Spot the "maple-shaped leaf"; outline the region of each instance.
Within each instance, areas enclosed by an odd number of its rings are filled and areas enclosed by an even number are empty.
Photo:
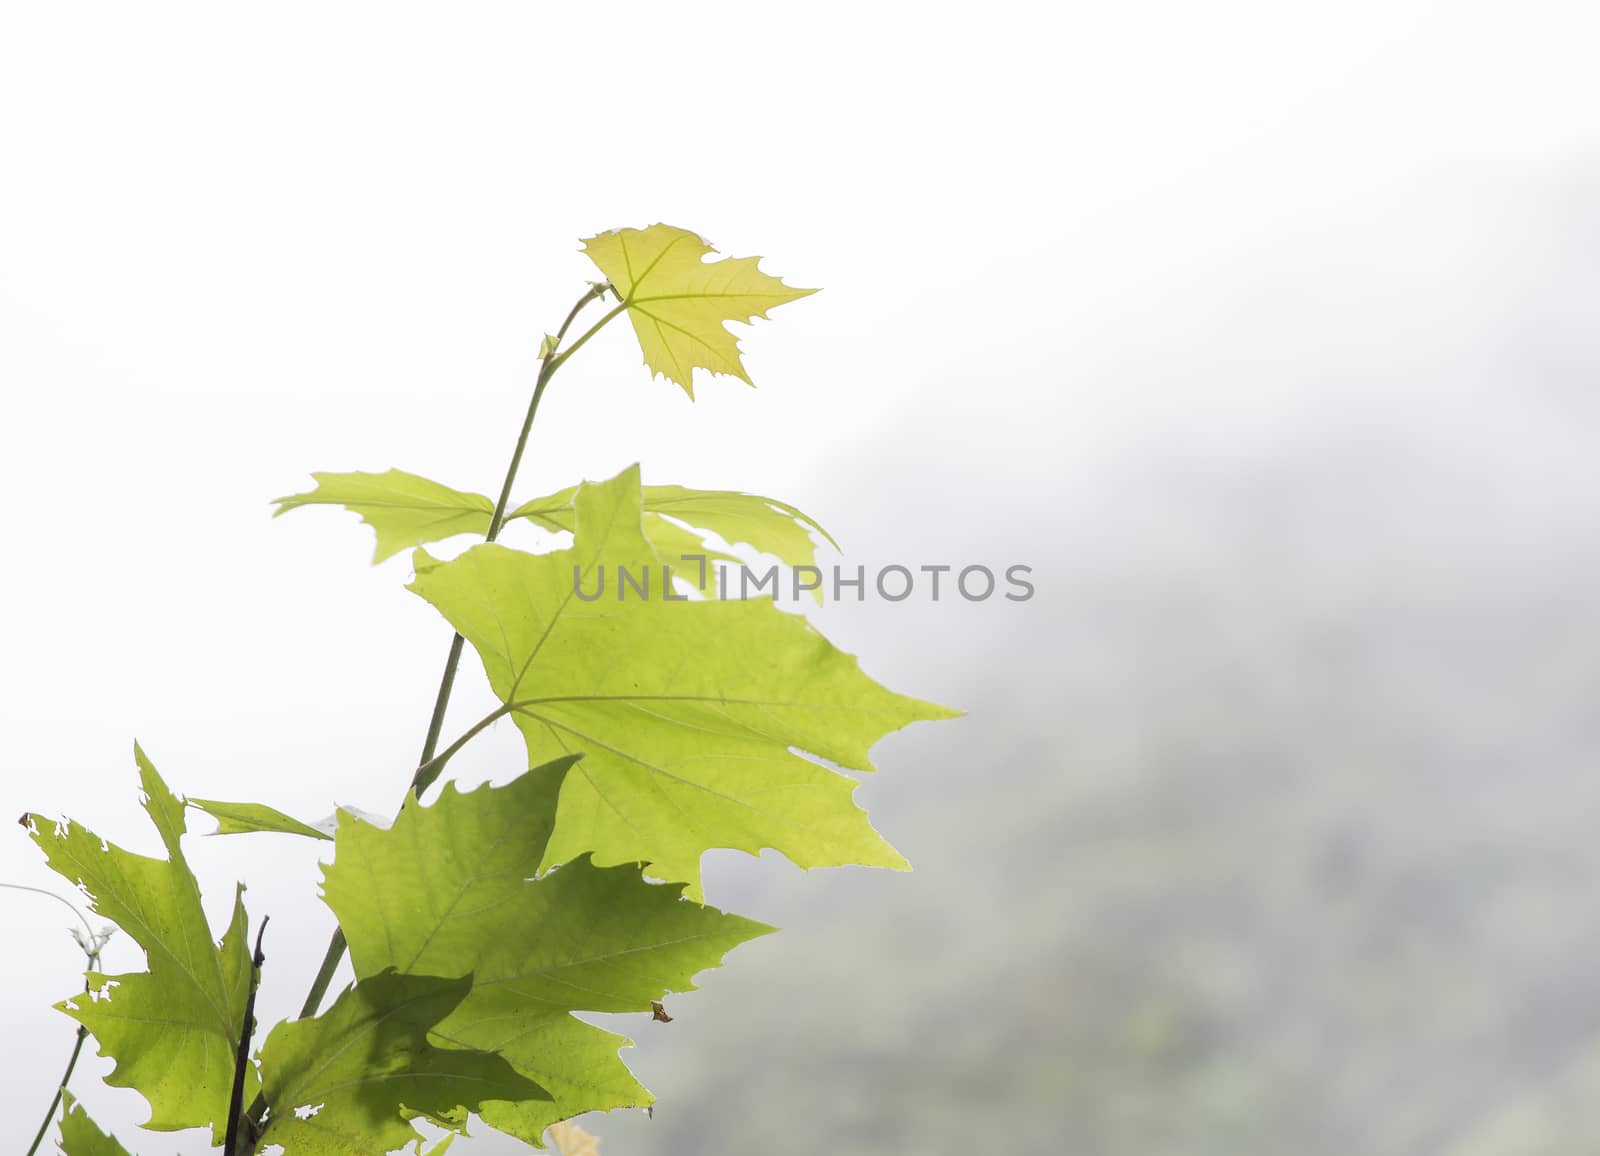
[[[700,490],[672,485],[644,487],[645,531],[660,558],[704,593],[712,584],[711,564],[739,559],[703,546],[704,530],[732,543],[745,543],[792,566],[813,565],[816,549],[815,532],[837,549],[837,544],[820,524],[793,506],[771,498],[734,491]],[[486,534],[494,505],[487,496],[454,489],[410,473],[391,469],[384,474],[315,472],[316,489],[279,500],[277,514],[315,505],[341,506],[356,513],[376,531],[375,564],[406,548],[428,544],[463,533]],[[574,515],[572,504],[579,488],[574,486],[517,506],[507,520],[522,518],[551,531],[572,530]],[[705,555],[706,565],[682,562],[683,555]]]
[[[692,371],[696,367],[750,381],[741,360],[738,342],[724,323],[766,317],[769,309],[817,292],[813,289],[795,289],[758,269],[760,258],[727,258],[707,263],[714,251],[697,233],[658,223],[643,229],[624,228],[585,239],[584,251],[610,282],[631,320],[648,369],[678,384],[693,398]]]
[[[649,862],[652,876],[690,882],[697,898],[700,855],[710,848],[777,849],[801,867],[855,864],[904,867],[904,860],[877,833],[851,799],[857,782],[794,752],[806,751],[843,767],[870,771],[869,749],[882,737],[916,720],[953,717],[954,711],[891,692],[863,674],[855,658],[835,648],[803,618],[781,611],[769,601],[675,601],[661,595],[641,599],[617,584],[620,573],[660,569],[643,531],[638,468],[606,482],[584,486],[575,499],[576,528],[573,548],[540,556],[483,544],[446,563],[416,551],[412,589],[437,607],[477,650],[492,685],[522,731],[532,764],[578,750],[587,755],[562,788],[559,822],[546,861],[552,865],[592,851],[596,863]]]
[[[261,1050],[262,1088],[269,1109],[259,1146],[281,1145],[286,1156],[365,1156],[394,1150],[421,1137],[410,1121],[418,1115],[442,1122],[454,1118],[460,1110],[476,1111],[488,1101],[543,1097],[543,1090],[514,1071],[502,1058],[479,1051],[437,1047],[428,1041],[429,1030],[452,1013],[474,986],[470,974],[455,978],[385,971],[358,979],[320,1017],[281,1022],[268,1037]]]
[[[472,974],[472,989],[430,1037],[437,1043],[495,1052],[548,1092],[551,1098],[487,1103],[478,1110],[484,1122],[534,1144],[550,1124],[583,1112],[649,1104],[651,1097],[620,1061],[617,1050],[628,1041],[574,1018],[571,1011],[645,1012],[668,991],[691,991],[695,973],[719,964],[727,950],[772,928],[681,899],[682,886],[647,883],[636,865],[602,869],[581,858],[536,878],[552,828],[559,794],[572,758],[529,770],[504,787],[483,786],[465,794],[449,783],[431,806],[407,805],[387,830],[342,814],[333,863],[324,868],[324,898],[340,920],[358,977],[393,968],[406,972]]]
[[[705,534],[714,534],[731,544],[742,543],[776,557],[790,567],[815,566],[818,535],[837,551],[839,545],[817,521],[792,505],[768,497],[736,491],[702,490],[673,485],[642,486],[643,531],[660,561],[673,567],[674,575],[685,579],[705,594],[715,585],[713,567],[720,562],[739,564],[739,558],[705,546]],[[551,531],[572,531],[576,524],[575,500],[580,487],[575,486],[522,504],[509,517],[526,518]],[[819,584],[814,591],[819,601],[823,595]]]
[[[114,1137],[101,1131],[70,1092],[63,1092],[63,1114],[60,1124],[60,1149],[64,1156],[129,1156],[128,1152]]]
[[[362,472],[314,472],[315,490],[275,499],[275,517],[301,507],[316,505],[340,505],[354,512],[376,531],[375,564],[404,549],[464,533],[485,533],[495,506],[486,496],[460,491],[411,473],[392,469],[381,474]]]
[[[253,975],[241,886],[236,891],[232,917],[219,946],[211,937],[202,907],[200,889],[181,851],[180,840],[186,829],[184,803],[172,794],[140,748],[134,747],[147,813],[159,832],[169,858],[157,859],[135,854],[108,843],[75,822],[54,822],[34,814],[26,817],[31,836],[44,852],[50,867],[82,889],[97,913],[115,923],[144,949],[149,971],[112,976],[90,973],[90,991],[57,1005],[93,1033],[101,1054],[117,1061],[106,1082],[139,1091],[151,1105],[151,1118],[144,1126],[158,1131],[211,1126],[214,1144],[222,1143],[245,1004]],[[256,1075],[247,1069],[247,1094],[254,1095]]]

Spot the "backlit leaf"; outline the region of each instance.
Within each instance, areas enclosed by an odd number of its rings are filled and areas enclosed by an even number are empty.
[[[745,543],[792,566],[815,564],[816,533],[837,549],[837,545],[818,522],[794,507],[775,499],[733,491],[699,490],[672,485],[644,487],[645,531],[660,558],[704,592],[711,586],[710,562],[738,562],[737,558],[703,546],[704,534],[684,529],[680,523],[720,536],[729,543]],[[354,511],[376,531],[375,563],[403,549],[435,542],[463,533],[487,534],[494,503],[483,495],[460,491],[397,469],[382,474],[318,472],[316,490],[278,500],[278,514],[310,505],[336,505]],[[522,518],[553,532],[573,529],[576,486],[524,503],[512,510],[507,520]],[[708,566],[679,562],[683,554],[706,554]]]
[[[645,1012],[668,991],[691,991],[695,973],[720,963],[727,950],[771,928],[681,899],[681,886],[649,884],[636,866],[600,868],[581,858],[538,877],[569,758],[530,771],[503,787],[483,786],[464,794],[448,783],[434,804],[407,806],[388,830],[341,815],[334,862],[325,868],[324,894],[345,932],[358,976],[384,970],[473,975],[473,986],[459,1006],[433,1030],[434,1042],[497,1052],[554,1098],[484,1104],[479,1112],[485,1122],[535,1144],[550,1124],[586,1111],[648,1104],[651,1098],[617,1057],[623,1038],[578,1020],[570,1011]]]
[[[63,1115],[60,1125],[60,1148],[64,1156],[129,1156],[128,1152],[115,1138],[101,1131],[70,1092],[63,1092]]]
[[[609,280],[631,320],[648,368],[681,386],[692,397],[692,370],[698,368],[734,376],[752,385],[741,361],[738,342],[724,323],[766,317],[770,309],[816,292],[812,289],[795,289],[758,269],[760,258],[726,258],[709,263],[704,259],[715,252],[698,234],[660,223],[643,229],[625,228],[585,239],[584,251]]]
[[[340,505],[354,512],[376,531],[375,564],[404,549],[464,533],[485,533],[495,504],[482,495],[459,491],[411,473],[392,469],[380,474],[361,472],[337,473],[313,472],[317,485],[314,490],[277,499],[274,517],[307,505]]]
[[[584,486],[575,500],[576,534],[572,549],[538,556],[484,544],[447,563],[417,551],[412,589],[435,605],[476,648],[494,690],[517,720],[533,764],[577,750],[587,755],[565,784],[547,863],[560,863],[590,850],[596,863],[649,862],[652,876],[698,884],[700,855],[709,848],[777,849],[802,867],[855,863],[903,868],[904,860],[874,831],[852,798],[856,782],[793,752],[806,751],[846,768],[870,770],[869,750],[881,737],[915,720],[953,717],[951,710],[892,693],[863,674],[854,658],[836,649],[801,617],[782,612],[767,601],[674,601],[661,597],[658,562],[644,535],[637,466],[608,482]],[[655,597],[624,596],[617,578],[622,569],[655,574]],[[603,575],[605,594],[590,601]]]
[[[331,840],[333,836],[264,804],[227,802],[189,797],[185,800],[188,806],[202,811],[218,820],[218,828],[211,834],[218,835],[263,832],[294,834],[320,840]]]
[[[425,1156],[444,1156],[451,1146],[461,1133],[450,1131],[445,1134],[434,1146],[426,1150]]]
[[[261,1051],[263,1092],[269,1107],[261,1145],[282,1145],[286,1156],[367,1156],[393,1150],[420,1138],[409,1118],[418,1115],[439,1121],[455,1116],[460,1108],[475,1112],[487,1101],[543,1097],[542,1089],[517,1074],[502,1058],[477,1051],[441,1048],[428,1042],[429,1029],[450,1015],[473,988],[472,976],[453,978],[385,971],[361,978],[317,1018],[281,1022],[269,1035]]]
[[[252,974],[241,885],[236,893],[231,922],[219,945],[212,940],[202,907],[199,887],[183,856],[179,839],[185,832],[184,803],[172,794],[138,746],[134,747],[147,811],[169,855],[162,860],[124,851],[74,822],[57,823],[33,814],[27,817],[31,835],[46,855],[50,867],[84,890],[94,911],[115,923],[145,950],[149,971],[113,976],[90,973],[91,991],[57,1005],[93,1033],[101,1054],[117,1061],[106,1082],[139,1091],[151,1105],[151,1116],[145,1127],[161,1131],[211,1125],[214,1144],[222,1142],[244,1008]],[[251,1068],[246,1092],[253,1095],[255,1075]]]
[[[642,486],[643,531],[659,559],[705,594],[714,586],[713,566],[718,562],[739,563],[739,558],[704,546],[705,533],[714,534],[731,544],[744,543],[793,567],[814,565],[817,545],[813,532],[837,550],[839,546],[819,523],[792,505],[771,498],[734,491],[699,490],[674,485]],[[511,518],[524,517],[551,531],[572,531],[575,526],[574,502],[580,487],[571,487],[551,495],[525,503],[512,512]],[[707,558],[703,565],[685,559],[696,554]]]

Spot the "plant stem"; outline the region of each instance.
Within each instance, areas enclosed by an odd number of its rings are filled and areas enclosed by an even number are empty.
[[[243,1116],[243,1094],[246,1074],[249,1066],[249,1049],[253,1031],[254,1009],[264,958],[262,944],[269,917],[264,915],[258,931],[252,962],[251,981],[245,1005],[237,1053],[223,1153],[233,1153],[236,1148]],[[253,1133],[254,1120],[250,1122]]]
[[[543,359],[529,406],[512,455],[485,538],[486,543],[495,541],[504,524],[511,493],[544,391],[559,366],[620,310],[620,306],[589,329],[569,350]],[[464,637],[458,633],[452,638],[419,762],[419,768],[402,807],[413,797],[418,798],[439,772],[419,783],[423,769],[434,759],[455,677],[464,648]],[[607,288],[598,283],[582,296],[573,306],[555,335],[557,346],[579,313],[589,302],[603,296]],[[334,956],[334,966],[345,948],[342,939],[336,951],[330,944],[329,954]]]
[[[607,324],[626,309],[626,304],[620,303],[592,326],[567,349],[556,355],[551,363],[550,373],[552,374],[570,357],[576,352]],[[558,341],[568,327],[564,324],[557,336]],[[603,295],[603,290],[598,289],[594,291],[596,296]],[[573,314],[568,317],[568,324],[576,313],[575,309]]]
[[[464,640],[459,633],[453,639],[423,749],[423,760],[415,772],[405,802],[420,796],[442,771],[447,761],[469,741],[494,721],[503,716],[509,708],[500,708],[477,723],[436,757],[432,753],[437,744]],[[297,1018],[304,1019],[315,1015],[347,948],[347,941],[341,928],[336,928]],[[252,1105],[252,1115],[258,1117],[256,1105]]]
[[[412,779],[412,794],[419,798],[443,770],[449,759],[486,728],[513,710],[513,704],[505,704],[493,711],[471,727],[443,751],[432,759],[418,767]]]
[[[558,354],[553,351],[544,359],[529,406],[486,536],[486,541],[493,542],[502,528],[509,503],[510,494],[544,390],[559,367],[623,307],[619,306],[586,331],[571,348]],[[607,287],[598,283],[584,294],[572,308],[555,335],[555,343],[557,348],[578,314],[589,302],[603,296]]]
[[[71,910],[83,926],[90,942],[94,939],[94,932],[87,919],[76,905],[55,892],[42,888],[18,884],[0,882],[0,888],[29,892],[51,898]]]
[[[68,1061],[43,1120],[25,1156],[34,1156],[54,1119],[56,1110],[60,1104],[82,1050],[89,1029],[81,1023],[77,1030],[75,1043]],[[87,970],[92,972],[99,967],[99,953],[92,953],[89,957]],[[90,990],[89,980],[85,979],[85,994]]]
[[[435,755],[464,646],[464,637],[457,632],[452,638],[416,772],[403,800],[402,809],[421,794],[437,777],[448,757],[505,711],[497,711],[470,730],[437,759]],[[544,391],[557,369],[625,307],[618,305],[587,330],[570,348],[558,354],[552,349],[542,359],[531,400],[514,449],[484,541],[494,542],[504,525],[510,496]],[[316,1014],[349,944],[341,928],[336,928],[298,1018],[305,1019]],[[611,287],[605,283],[596,283],[575,302],[554,337],[557,349],[579,313],[592,301],[601,298]],[[253,1129],[258,1126],[268,1106],[263,1096],[258,1095],[247,1113]],[[240,1156],[231,1145],[225,1149],[226,1156]]]

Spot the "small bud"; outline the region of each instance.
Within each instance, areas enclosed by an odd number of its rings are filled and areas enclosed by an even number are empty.
[[[539,351],[539,358],[542,360],[547,360],[555,356],[558,346],[558,340],[554,335],[546,334],[541,343]]]

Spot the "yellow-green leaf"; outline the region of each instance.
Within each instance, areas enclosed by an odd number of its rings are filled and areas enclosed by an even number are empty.
[[[698,884],[700,856],[709,848],[778,849],[801,867],[857,863],[904,868],[904,860],[877,834],[852,799],[855,781],[794,752],[805,751],[850,769],[870,770],[869,749],[883,736],[917,720],[951,717],[958,712],[893,693],[863,674],[855,658],[836,649],[807,622],[764,601],[675,601],[661,597],[658,560],[644,534],[636,466],[608,482],[586,485],[575,499],[576,531],[572,549],[538,556],[487,544],[442,564],[419,549],[411,588],[436,606],[477,649],[492,686],[517,721],[533,764],[575,751],[587,756],[567,779],[547,863],[560,863],[592,850],[597,863],[649,862],[652,876]],[[654,574],[654,598],[619,597],[622,570]],[[590,601],[601,575],[608,584],[604,595]]]
[[[354,512],[376,531],[375,564],[404,549],[464,533],[484,534],[493,511],[494,503],[482,495],[460,491],[411,473],[390,468],[386,473],[349,472],[345,473],[313,472],[317,485],[312,491],[276,499],[275,517],[302,506],[338,504]]]
[[[636,865],[598,868],[583,858],[538,876],[570,757],[525,773],[504,787],[483,786],[464,794],[448,783],[434,804],[406,806],[388,829],[341,814],[334,862],[326,868],[324,894],[348,940],[358,977],[393,967],[405,972],[472,975],[471,991],[431,1033],[436,1043],[496,1052],[550,1094],[545,1099],[504,1097],[479,1109],[485,1122],[535,1144],[549,1124],[587,1111],[648,1104],[651,1098],[617,1057],[624,1039],[574,1018],[571,1011],[645,1012],[668,991],[691,991],[695,973],[718,964],[728,949],[772,929],[680,898],[681,885],[647,884]]]
[[[644,533],[654,541],[660,526],[673,520],[717,535],[728,542],[749,544],[762,553],[772,554],[790,566],[814,564],[817,545],[813,532],[838,551],[838,544],[819,522],[792,505],[770,497],[736,491],[695,489],[676,485],[648,485],[641,488]],[[510,518],[525,518],[551,531],[574,531],[576,523],[574,503],[580,487],[574,486],[524,503],[512,511]]]
[[[63,1115],[60,1125],[60,1149],[64,1156],[129,1156],[128,1152],[114,1137],[101,1131],[70,1092],[63,1092]]]
[[[287,833],[315,839],[332,841],[332,835],[263,804],[229,802],[188,797],[186,804],[218,820],[218,828],[211,834],[218,835],[264,832]]]
[[[487,1101],[545,1098],[543,1090],[514,1071],[501,1057],[474,1050],[438,1047],[428,1041],[429,1030],[452,1013],[474,986],[470,974],[453,978],[388,970],[357,980],[319,1017],[279,1023],[261,1049],[263,1094],[270,1108],[260,1146],[282,1145],[286,1156],[368,1156],[393,1150],[420,1137],[409,1119],[419,1115],[437,1122],[455,1117],[459,1110],[478,1111]]]
[[[214,1144],[222,1143],[235,1064],[235,1053],[252,973],[241,885],[236,892],[232,918],[219,947],[208,930],[198,885],[183,856],[179,839],[186,831],[184,802],[173,795],[142,751],[135,747],[146,811],[161,835],[168,859],[155,859],[122,850],[74,822],[57,823],[36,815],[27,816],[30,833],[45,854],[50,867],[87,892],[94,911],[118,925],[145,950],[148,971],[112,976],[90,973],[91,991],[57,1005],[95,1035],[101,1054],[117,1061],[106,1082],[139,1091],[151,1105],[151,1117],[144,1127],[161,1131],[211,1125]],[[247,1094],[255,1093],[255,1071],[247,1070]]]
[[[738,558],[704,545],[705,534],[714,534],[731,544],[745,544],[764,554],[771,554],[790,567],[815,566],[818,535],[837,551],[839,545],[816,520],[788,503],[759,495],[727,490],[703,490],[674,485],[642,486],[643,530],[659,559],[705,594],[714,584],[714,565],[723,562],[738,564]],[[511,518],[526,518],[551,531],[572,531],[576,525],[574,503],[579,487],[573,487],[524,503],[512,512]],[[704,556],[705,563],[692,562],[693,556]],[[820,602],[822,594],[820,584],[814,593]]]
[[[692,371],[697,368],[734,376],[752,385],[741,361],[738,342],[724,323],[766,317],[770,309],[816,292],[812,289],[795,289],[758,269],[760,258],[726,258],[708,263],[705,259],[715,251],[694,232],[658,223],[643,229],[624,228],[585,239],[584,251],[609,280],[632,321],[647,367],[681,386],[692,397]]]
[[[645,530],[660,557],[704,594],[712,587],[716,562],[738,563],[737,557],[703,546],[705,533],[716,534],[730,543],[744,543],[791,566],[814,565],[817,534],[837,550],[837,544],[820,524],[795,507],[776,499],[735,491],[694,489],[673,485],[644,487]],[[403,549],[426,544],[464,533],[486,534],[494,504],[484,495],[461,491],[404,471],[390,470],[383,474],[318,472],[316,490],[278,500],[278,514],[306,506],[336,505],[357,513],[376,532],[375,564]],[[575,520],[572,506],[578,487],[574,486],[518,505],[508,517],[525,519],[550,531],[571,531]],[[685,554],[706,556],[705,564],[682,560]]]

